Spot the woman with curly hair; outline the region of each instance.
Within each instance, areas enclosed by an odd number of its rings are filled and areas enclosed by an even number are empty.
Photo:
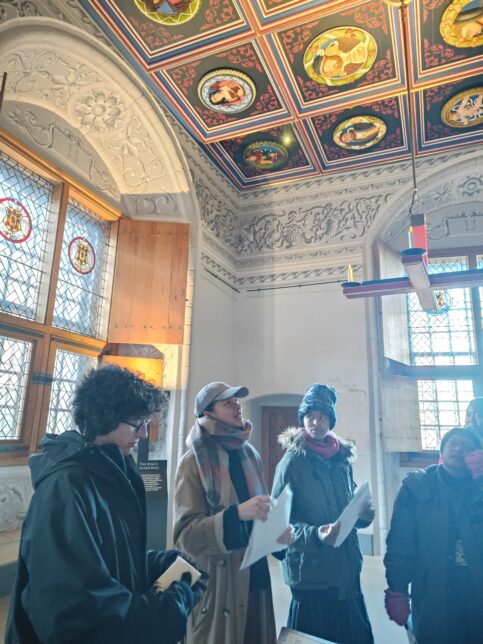
[[[19,557],[6,632],[6,644],[34,644],[42,642],[62,642],[98,644],[113,642],[120,644],[174,644],[184,636],[188,614],[203,593],[200,584],[191,587],[190,578],[174,583],[163,593],[153,589],[154,582],[175,559],[178,551],[146,551],[145,491],[131,454],[141,438],[146,438],[150,418],[162,403],[163,392],[126,370],[112,365],[90,372],[79,385],[73,403],[74,417],[78,430],[46,435],[40,445],[42,452],[32,456],[29,463],[35,491],[23,527]]]

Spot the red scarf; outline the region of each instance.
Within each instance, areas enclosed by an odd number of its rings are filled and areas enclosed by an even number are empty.
[[[304,428],[300,428],[300,432],[307,446],[310,450],[327,459],[332,458],[339,451],[340,445],[336,437],[332,432],[328,432],[325,436],[322,442],[314,439],[308,434]]]

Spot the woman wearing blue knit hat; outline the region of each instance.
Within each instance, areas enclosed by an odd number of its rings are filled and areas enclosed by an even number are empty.
[[[282,566],[284,581],[290,586],[292,597],[287,627],[341,644],[372,644],[374,640],[360,585],[362,557],[355,528],[338,548],[333,548],[339,529],[337,519],[352,498],[356,487],[352,475],[352,463],[355,459],[355,448],[332,431],[336,423],[336,392],[331,386],[314,384],[307,389],[299,408],[299,427],[289,428],[278,437],[281,445],[287,450],[277,468],[272,495],[277,498],[288,483],[294,494],[290,521],[295,530],[295,542],[289,546]],[[356,527],[367,527],[374,519],[374,509],[368,504],[359,516]]]

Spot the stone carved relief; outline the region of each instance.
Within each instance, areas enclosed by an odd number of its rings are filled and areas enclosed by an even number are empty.
[[[240,255],[271,251],[282,248],[286,249],[335,241],[344,243],[349,240],[358,240],[362,238],[384,202],[384,198],[382,194],[337,202],[326,202],[322,205],[303,208],[241,219],[199,178],[195,182],[195,190],[200,203],[202,220],[211,232],[231,249]]]
[[[480,216],[477,211],[471,213],[461,212],[461,204],[466,201],[478,201],[478,197],[483,193],[483,174],[477,174],[469,173],[461,178],[452,176],[448,178],[442,175],[440,184],[428,191],[423,191],[421,202],[427,217],[429,238],[435,240],[442,239],[449,235],[449,222],[458,218],[467,218],[469,222],[475,216]],[[409,203],[405,203],[399,210],[392,220],[390,225],[384,234],[384,240],[391,244],[408,226],[408,211]],[[441,216],[438,212],[443,208],[450,214]],[[460,212],[455,214],[451,209],[458,208]],[[470,222],[469,226],[474,225]]]
[[[76,163],[72,173],[83,176],[98,175],[94,187],[119,196],[116,204],[132,216],[140,218],[148,210],[156,218],[192,220],[194,210],[184,167],[171,133],[164,128],[163,117],[144,95],[140,84],[112,60],[108,52],[97,51],[96,46],[68,26],[56,27],[52,15],[59,19],[65,14],[77,14],[69,20],[86,28],[85,17],[72,3],[36,1],[37,13],[50,16],[39,21],[25,16],[25,29],[16,24],[2,31],[0,50],[0,64],[9,71],[4,105],[12,106],[10,111],[17,124],[35,143],[62,157],[55,145],[62,129],[65,138],[69,128],[72,134],[78,129],[78,139],[85,137],[84,153],[90,144],[92,160],[97,155],[96,163],[89,161],[90,168],[81,168]],[[106,176],[95,170],[101,157],[109,169],[110,186]],[[51,123],[40,122],[39,113],[43,109],[55,113]],[[57,44],[55,48],[38,42],[47,43],[46,34]],[[13,112],[14,107],[25,113],[26,105],[30,112],[28,116]],[[42,137],[50,141],[42,146]]]
[[[12,476],[8,471],[4,476],[0,477],[0,532],[7,531],[11,531],[20,528],[25,517],[33,492],[30,479],[29,471],[25,469],[25,476]]]
[[[466,234],[483,233],[483,211],[479,211],[465,212],[454,215],[445,216],[439,224],[428,224],[428,239],[438,241],[447,238],[451,233],[454,224],[461,224],[457,228],[462,228]]]
[[[158,178],[166,174],[166,167],[159,155],[154,142],[152,133],[144,125],[141,118],[136,115],[131,115],[125,127],[117,129],[110,134],[104,130],[102,142],[102,146],[109,154],[112,159],[121,167],[123,180],[128,190],[134,190],[138,193]]]
[[[256,217],[241,226],[238,252],[245,254],[282,248],[288,249],[307,245],[325,243],[332,241],[344,242],[357,240],[362,238],[376,216],[384,201],[384,196],[380,194],[349,201],[345,200],[340,202],[326,202],[322,205],[305,208],[300,208],[279,214],[264,215],[260,217]]]
[[[237,249],[240,234],[239,223],[239,219],[235,211],[229,208],[224,200],[216,193],[199,177],[194,183],[195,190],[200,206],[202,221],[216,236],[219,239],[231,249]]]
[[[30,102],[36,99],[61,108],[66,108],[73,93],[78,92],[79,87],[101,82],[101,76],[89,66],[82,62],[72,60],[68,61],[65,57],[52,50],[45,49],[25,48],[16,51],[5,56],[5,65],[8,76],[8,93],[12,93]]]
[[[105,166],[99,160],[94,158],[91,147],[76,132],[71,129],[60,119],[48,120],[52,116],[50,112],[44,112],[39,110],[35,113],[31,110],[23,108],[24,106],[11,108],[7,106],[7,118],[25,132],[39,146],[47,150],[51,149],[63,158],[67,157],[75,166],[81,170],[93,185],[100,191],[119,199],[120,195],[110,174]],[[41,122],[43,116],[45,121]]]
[[[125,106],[119,96],[115,94],[112,90],[98,89],[93,88],[83,95],[76,98],[74,102],[73,111],[78,120],[80,130],[89,130],[93,129],[97,131],[106,130],[112,130],[117,127],[121,118],[125,111]]]
[[[17,17],[36,16],[42,15],[41,14],[35,3],[27,0],[9,0],[0,2],[0,22]]]
[[[457,188],[459,193],[463,196],[472,198],[479,195],[483,192],[483,174],[476,176],[469,176],[464,178],[462,182],[458,184]]]
[[[176,212],[176,203],[174,197],[169,194],[163,194],[159,195],[151,195],[153,196],[143,195],[135,198],[135,210],[139,217],[149,217],[157,214],[162,213],[166,216],[172,217]]]

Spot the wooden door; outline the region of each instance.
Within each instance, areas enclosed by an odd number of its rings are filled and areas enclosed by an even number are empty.
[[[284,452],[278,441],[279,434],[288,427],[298,426],[298,408],[285,406],[266,406],[262,408],[262,456],[268,488],[271,490],[276,467]]]

